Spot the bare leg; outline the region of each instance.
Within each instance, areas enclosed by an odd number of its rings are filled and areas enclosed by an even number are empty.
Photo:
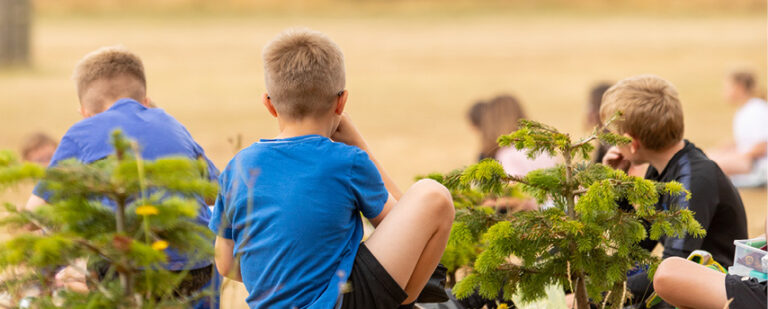
[[[678,257],[673,257],[664,260],[659,266],[655,274],[653,282],[655,290],[660,297],[669,303],[679,308],[705,308],[720,309],[724,308],[727,302],[727,298],[725,288],[725,274],[716,271]]]
[[[421,180],[412,186],[402,197],[365,243],[368,248],[386,270],[406,292],[408,296],[404,304],[415,301],[436,267],[443,254],[449,235],[454,216],[454,209],[451,196],[447,189],[435,181],[429,180]]]

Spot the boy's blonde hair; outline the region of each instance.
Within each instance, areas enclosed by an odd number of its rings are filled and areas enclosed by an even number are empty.
[[[131,85],[125,84],[115,85],[118,89],[111,89],[114,95],[129,97],[138,101],[143,100],[146,96],[146,79],[143,64],[139,57],[122,46],[108,46],[96,50],[83,57],[76,66],[73,74],[73,78],[76,84],[78,96],[82,98],[83,93],[94,81],[119,77],[129,77],[136,80],[137,84]]]
[[[325,35],[319,32],[306,29],[293,29],[284,32],[268,43],[263,52],[266,88],[273,105],[280,115],[293,119],[301,119],[307,116],[312,116],[327,112],[344,89],[345,85],[345,74],[343,54],[338,46]]]
[[[676,88],[668,81],[654,75],[640,75],[621,80],[605,92],[600,110],[600,119],[605,122],[618,112],[622,112],[622,116],[614,121],[612,127],[620,134],[628,134],[639,141],[645,147],[651,150],[664,150],[683,138],[684,128],[683,112]]]

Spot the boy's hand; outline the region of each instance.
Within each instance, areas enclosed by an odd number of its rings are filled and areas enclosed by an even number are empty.
[[[345,144],[358,147],[364,150],[367,150],[367,146],[362,136],[352,122],[348,114],[344,113],[341,117],[339,124],[337,127],[336,131],[332,134],[331,139],[337,142],[345,143]]]
[[[631,164],[628,160],[626,160],[620,152],[617,146],[612,146],[603,157],[602,164],[603,164],[612,168],[621,170],[627,172]]]

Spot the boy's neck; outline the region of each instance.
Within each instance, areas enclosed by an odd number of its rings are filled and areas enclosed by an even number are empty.
[[[658,151],[648,152],[648,163],[656,169],[660,173],[665,169],[669,162],[674,156],[674,155],[685,147],[685,140],[680,140],[680,141],[664,150]]]
[[[309,135],[318,135],[327,137],[331,137],[332,131],[336,128],[332,128],[332,122],[325,119],[309,118],[310,117],[299,120],[291,120],[287,121],[279,118],[280,133],[275,138],[280,139]]]

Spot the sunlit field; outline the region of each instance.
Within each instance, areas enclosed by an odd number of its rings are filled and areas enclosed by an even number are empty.
[[[408,186],[417,175],[435,171],[446,171],[475,162],[478,144],[464,117],[467,109],[474,101],[504,93],[516,95],[524,104],[530,117],[556,126],[574,134],[586,133],[583,123],[589,87],[599,81],[613,81],[640,73],[656,73],[677,85],[684,104],[686,137],[702,148],[713,147],[730,138],[733,107],[726,104],[722,94],[725,75],[735,67],[752,67],[758,74],[763,94],[766,77],[766,18],[764,9],[754,12],[696,14],[635,14],[605,11],[586,13],[508,10],[434,14],[427,10],[406,14],[341,14],[314,16],[309,13],[295,14],[259,12],[253,14],[119,14],[43,14],[34,20],[33,67],[0,72],[0,149],[17,149],[26,134],[41,130],[59,139],[70,125],[79,120],[78,102],[70,76],[74,64],[84,54],[103,45],[122,44],[140,54],[146,66],[150,98],[184,124],[221,170],[238,148],[277,134],[277,125],[260,103],[264,91],[261,51],[270,38],[288,27],[304,26],[325,32],[341,46],[346,58],[349,101],[348,110],[372,148],[373,152],[402,187]],[[766,208],[766,191],[759,189],[742,191],[748,214],[750,236],[761,234]],[[225,295],[226,302],[245,306],[238,296]],[[236,145],[237,136],[242,136],[242,145]]]

